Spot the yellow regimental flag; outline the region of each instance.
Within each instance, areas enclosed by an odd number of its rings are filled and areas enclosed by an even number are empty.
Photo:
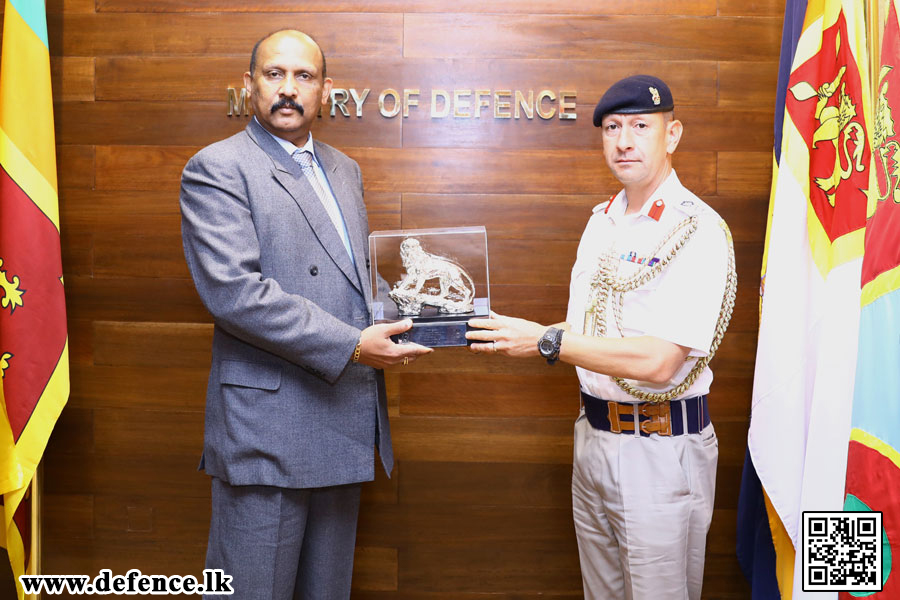
[[[785,96],[780,158],[771,197],[757,354],[748,445],[753,464],[776,518],[769,521],[773,532],[784,531],[792,544],[775,544],[782,598],[823,597],[819,591],[815,596],[803,593],[799,551],[792,557],[789,549],[799,550],[802,511],[837,511],[842,510],[860,314],[860,281],[871,157],[869,137],[871,106],[863,3],[850,0],[809,0],[794,56]]]
[[[67,330],[61,264],[52,98],[45,6],[40,0],[6,0],[0,66],[0,245],[0,401],[0,494],[3,500],[3,529],[0,538],[8,551],[20,600],[25,596],[17,578],[26,571],[32,548],[29,487],[54,425],[67,400],[69,387]]]

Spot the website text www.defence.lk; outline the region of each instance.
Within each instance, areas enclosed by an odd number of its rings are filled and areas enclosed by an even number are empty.
[[[26,594],[44,593],[50,595],[66,593],[75,595],[112,594],[141,595],[197,594],[216,595],[230,595],[234,593],[231,584],[232,577],[226,574],[220,569],[207,569],[203,571],[202,582],[192,575],[181,576],[177,575],[143,575],[139,569],[131,569],[124,575],[113,575],[110,569],[102,569],[98,575],[92,579],[87,575],[22,575],[19,579]]]

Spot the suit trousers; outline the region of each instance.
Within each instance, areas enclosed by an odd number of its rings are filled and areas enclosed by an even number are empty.
[[[573,482],[573,513],[580,558],[585,598],[603,600],[699,600],[702,585],[706,539],[713,512],[718,445],[712,423],[698,434],[636,437],[633,433],[614,433],[593,429],[582,411],[575,425]]]
[[[292,489],[264,486],[232,486],[218,478],[212,477],[212,513],[206,563],[206,569],[221,569],[233,578],[234,598],[245,600],[339,600],[349,598],[361,488],[360,483],[320,488]],[[212,600],[218,600],[220,596],[204,596]]]

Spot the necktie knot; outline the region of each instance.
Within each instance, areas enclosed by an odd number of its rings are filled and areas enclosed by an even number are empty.
[[[293,160],[304,169],[311,167],[313,163],[313,159],[311,153],[307,151],[298,149],[292,155]]]

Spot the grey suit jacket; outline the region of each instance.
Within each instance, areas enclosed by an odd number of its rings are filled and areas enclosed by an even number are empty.
[[[360,170],[355,161],[326,144],[315,142],[315,151],[342,210],[356,262],[355,268],[331,220],[300,168],[254,119],[243,132],[204,148],[187,162],[181,184],[182,235],[186,260],[201,299],[215,319],[212,360],[206,399],[205,439],[201,469],[234,485],[267,485],[291,488],[325,487],[374,479],[373,447],[377,444],[386,472],[391,473],[393,459],[382,372],[350,361],[361,330],[369,324],[368,228]]]

